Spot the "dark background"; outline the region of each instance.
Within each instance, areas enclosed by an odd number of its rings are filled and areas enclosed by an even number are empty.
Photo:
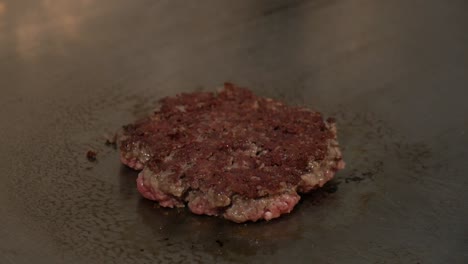
[[[461,0],[393,0],[226,1],[110,0],[0,0],[0,263],[70,263],[243,262],[262,263],[468,263],[467,193],[468,97],[468,2]],[[213,91],[226,80],[252,88],[257,94],[283,100],[290,104],[307,106],[337,118],[340,138],[347,166],[324,190],[307,195],[291,214],[275,221],[239,225],[219,219],[192,215],[186,211],[154,208],[153,203],[142,199],[135,188],[136,173],[119,165],[117,150],[104,145],[104,135],[150,112],[159,98],[177,93],[201,90]],[[98,150],[98,161],[90,164],[85,157],[87,149]]]

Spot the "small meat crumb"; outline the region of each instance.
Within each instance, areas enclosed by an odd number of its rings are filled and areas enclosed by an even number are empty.
[[[221,240],[216,240],[215,242],[220,246],[218,247],[223,247],[224,244],[223,243]]]
[[[96,154],[96,152],[92,150],[88,150],[87,154],[86,155],[87,159],[92,162],[96,161],[97,152]]]
[[[115,148],[117,147],[116,140],[117,142],[117,135],[115,132],[113,135],[109,134],[105,136],[105,145],[107,146],[111,146]]]

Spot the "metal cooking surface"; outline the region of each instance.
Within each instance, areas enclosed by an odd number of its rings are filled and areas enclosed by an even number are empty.
[[[213,1],[35,0],[0,0],[0,125],[0,263],[83,263],[228,262],[369,263],[468,263],[467,195],[468,97],[468,21],[466,1],[406,0]],[[305,196],[291,214],[278,220],[240,225],[214,218],[193,215],[186,211],[154,208],[154,203],[141,198],[135,187],[136,173],[120,165],[117,151],[104,145],[104,135],[150,112],[160,97],[198,90],[213,90],[227,80],[251,88],[260,95],[281,99],[291,104],[305,105],[337,117],[340,140],[347,166],[325,190]],[[87,149],[98,150],[98,161],[90,164],[85,157]]]

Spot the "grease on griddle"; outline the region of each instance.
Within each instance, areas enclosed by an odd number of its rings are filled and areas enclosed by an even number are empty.
[[[341,183],[341,181],[333,180],[328,182],[323,186],[324,187],[314,190],[309,193],[303,194],[303,196],[308,196],[308,198],[307,199],[303,199],[304,202],[310,203],[313,205],[317,205],[321,204],[323,200],[324,200],[328,197],[333,195],[334,193],[338,191],[338,187]]]
[[[338,181],[331,181],[329,182],[322,187],[324,188],[323,190],[327,193],[335,193],[338,189],[338,185],[342,182]]]
[[[358,183],[362,181],[363,180],[365,179],[363,178],[358,176],[355,176],[351,177],[346,177],[345,179],[345,183],[348,183],[352,181],[352,182],[356,182]]]

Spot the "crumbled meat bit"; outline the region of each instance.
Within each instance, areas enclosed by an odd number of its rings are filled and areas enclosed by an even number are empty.
[[[87,159],[92,162],[96,161],[97,154],[98,153],[92,150],[88,150],[87,154],[86,155]]]
[[[224,243],[220,240],[218,238],[215,242],[217,243],[219,247],[223,247],[224,245]]]

